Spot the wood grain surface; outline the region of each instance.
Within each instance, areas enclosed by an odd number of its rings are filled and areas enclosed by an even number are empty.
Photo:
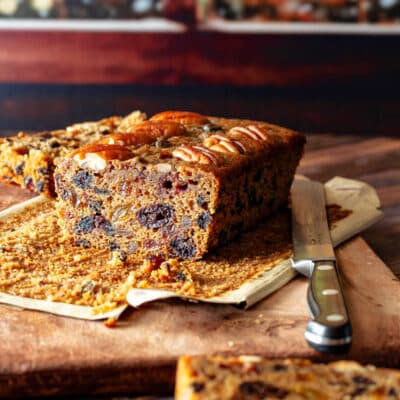
[[[1,396],[29,396],[66,394],[145,393],[152,394],[172,392],[176,357],[184,353],[219,353],[232,354],[257,353],[272,357],[300,356],[326,361],[335,357],[318,354],[308,347],[302,336],[308,319],[306,305],[306,279],[299,277],[246,312],[230,306],[195,304],[174,300],[153,303],[136,310],[129,310],[115,329],[106,328],[102,323],[82,321],[8,307],[0,305],[0,392]],[[354,331],[354,344],[348,357],[365,363],[371,362],[381,366],[400,367],[400,282],[393,272],[400,274],[400,257],[398,249],[400,220],[399,165],[399,141],[392,138],[371,138],[354,135],[308,135],[307,151],[298,171],[315,179],[327,179],[337,174],[364,180],[376,187],[386,216],[376,225],[362,235],[387,264],[383,263],[361,237],[349,241],[338,248],[337,253],[343,276],[345,294]],[[0,187],[1,206],[11,202],[17,202],[30,195],[15,188]]]
[[[390,82],[398,81],[398,71],[400,67],[400,58],[395,50],[398,46],[398,37],[387,35],[379,36],[311,35],[247,34],[226,34],[210,32],[189,31],[183,34],[163,33],[73,32],[8,31],[3,29],[0,34],[0,82],[45,83],[131,83],[143,84],[192,83],[250,85],[269,85],[279,87],[295,86],[304,87],[327,83],[344,85],[361,82],[370,87],[382,81]]]

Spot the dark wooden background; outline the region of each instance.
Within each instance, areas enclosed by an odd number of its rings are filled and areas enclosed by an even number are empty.
[[[400,79],[400,35],[345,35],[225,34],[213,32],[188,31],[184,33],[43,32],[1,30],[0,35],[0,129],[11,131],[21,129],[37,130],[57,128],[76,121],[99,118],[106,115],[126,113],[133,108],[141,108],[150,113],[165,109],[192,109],[208,114],[227,115],[264,119],[307,132],[323,132],[397,135],[400,127],[399,97]]]

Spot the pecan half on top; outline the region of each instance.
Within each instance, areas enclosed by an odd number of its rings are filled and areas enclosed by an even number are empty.
[[[172,152],[172,156],[183,161],[191,162],[195,162],[203,164],[212,164],[217,165],[217,160],[214,154],[210,151],[200,146],[193,146],[185,145],[177,148]]]
[[[185,111],[165,111],[152,116],[151,120],[155,121],[156,120],[166,120],[178,122],[183,124],[194,125],[201,125],[206,124],[210,122],[207,117],[197,113]]]
[[[213,151],[214,151],[226,154],[234,153],[232,154],[242,154],[246,152],[245,148],[241,142],[236,140],[231,140],[230,138],[220,135],[213,135],[203,141],[204,146]]]
[[[268,137],[268,136],[265,131],[261,128],[255,125],[250,125],[246,127],[236,127],[232,128],[229,132],[231,134],[240,135],[238,136],[242,135],[246,136],[251,139],[258,142],[262,142],[267,141]]]
[[[108,161],[114,160],[118,160],[123,161],[134,157],[134,154],[129,150],[123,146],[119,145],[97,144],[92,144],[78,149],[71,153],[70,157],[77,161],[80,167],[86,167],[98,171],[104,169],[106,166]]]
[[[187,132],[182,124],[172,121],[146,121],[131,127],[127,132],[108,135],[100,140],[99,143],[125,145],[131,145],[152,144],[159,138],[167,138],[175,136],[183,136]]]

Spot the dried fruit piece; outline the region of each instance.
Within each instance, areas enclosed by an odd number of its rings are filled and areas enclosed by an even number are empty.
[[[255,399],[264,399],[270,397],[277,399],[282,399],[290,393],[288,391],[275,386],[271,384],[260,381],[250,381],[248,382],[244,382],[240,384],[239,389],[241,393],[247,396],[251,396]]]
[[[165,204],[155,204],[145,207],[137,211],[136,215],[140,224],[148,228],[159,228],[171,224],[175,218],[175,212],[172,206]]]
[[[90,200],[88,203],[89,209],[96,213],[100,214],[102,209],[102,203],[100,201],[94,200]]]
[[[92,144],[78,149],[70,154],[70,157],[77,161],[80,167],[86,167],[98,171],[103,170],[106,166],[108,161],[114,160],[118,160],[123,161],[134,157],[134,154],[130,150],[123,146],[119,145],[113,145],[97,143],[98,144]]]
[[[43,192],[45,185],[46,184],[42,181],[37,181],[36,184],[36,192],[40,193]]]
[[[230,130],[229,133],[232,134],[244,135],[255,141],[259,142],[266,141],[267,139],[267,134],[260,128],[255,125],[250,125],[246,127],[235,127]]]
[[[93,216],[86,216],[81,218],[74,228],[74,232],[77,234],[83,234],[90,233],[95,227],[95,217]]]
[[[91,184],[93,180],[93,177],[89,172],[85,171],[79,171],[73,178],[72,180],[73,184],[79,188],[87,190],[91,187]]]
[[[165,261],[165,259],[159,256],[155,255],[151,255],[146,259],[144,263],[144,267],[146,272],[149,273],[159,268],[161,264]]]
[[[175,149],[172,153],[173,157],[177,158],[184,161],[191,162],[197,162],[203,164],[217,164],[217,160],[211,152],[204,148],[200,146],[194,146],[184,145],[186,146],[181,146]]]
[[[197,224],[201,229],[206,230],[208,226],[212,219],[210,214],[209,212],[205,212],[201,214],[200,214],[197,219]]]
[[[115,230],[111,222],[107,220],[104,216],[100,215],[96,215],[94,218],[95,222],[95,227],[102,230],[109,236],[114,236],[115,234]]]
[[[203,143],[205,147],[209,148],[210,150],[227,154],[233,153],[234,154],[241,154],[245,153],[245,148],[242,143],[236,140],[231,140],[230,138],[220,135],[213,135],[205,139]]]
[[[25,162],[22,162],[18,164],[17,165],[15,168],[15,173],[18,175],[22,175],[23,173],[24,168],[25,166]]]
[[[204,125],[210,122],[208,118],[200,114],[192,112],[182,111],[165,111],[155,115],[150,119],[154,121],[166,120],[178,122],[182,124],[195,125]]]
[[[191,383],[192,388],[195,393],[199,393],[200,392],[204,389],[205,385],[203,382],[199,382],[195,381]]]
[[[189,259],[194,257],[196,250],[195,246],[192,239],[190,238],[176,238],[170,242],[170,246],[171,250],[173,256],[177,256],[182,258],[185,259]]]
[[[35,187],[33,179],[31,176],[26,176],[24,179],[24,184],[25,188],[32,192],[36,191],[35,190]]]

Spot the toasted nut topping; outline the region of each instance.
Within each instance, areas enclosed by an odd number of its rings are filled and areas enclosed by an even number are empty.
[[[197,113],[184,111],[167,111],[156,114],[150,120],[166,120],[178,122],[184,124],[201,125],[206,124],[210,122],[207,117]]]
[[[92,144],[87,146],[80,148],[70,154],[70,157],[77,161],[80,167],[86,167],[98,171],[103,169],[107,166],[107,161],[114,160],[118,160],[123,161],[134,157],[134,154],[129,150],[122,146],[118,145]]]
[[[217,160],[211,152],[204,148],[199,146],[180,146],[173,151],[172,155],[176,158],[180,159],[184,161],[193,162],[197,162],[203,164],[217,164]]]
[[[245,152],[244,146],[238,141],[232,140],[227,137],[219,135],[213,135],[206,139],[205,139],[203,143],[205,147],[209,148],[210,150],[227,154],[231,153],[238,154]]]
[[[121,120],[121,117],[114,116],[112,117],[106,118],[96,122],[91,121],[87,122],[78,123],[67,127],[66,130],[68,133],[74,136],[79,134],[86,133],[96,132],[107,133],[114,130],[117,127]]]
[[[146,120],[147,119],[147,115],[138,110],[135,110],[128,115],[123,118],[120,123],[117,130],[120,132],[124,132],[128,130],[133,126],[137,124]]]
[[[168,138],[174,136],[183,136],[186,132],[184,126],[174,121],[146,121],[130,127],[126,133],[120,133],[107,135],[97,143],[125,145],[129,145],[150,144],[155,142],[159,138]]]
[[[243,127],[235,127],[230,130],[230,133],[235,134],[243,135],[243,134],[252,139],[258,142],[266,141],[267,137],[265,133],[258,127],[254,125],[249,125],[251,126]]]

